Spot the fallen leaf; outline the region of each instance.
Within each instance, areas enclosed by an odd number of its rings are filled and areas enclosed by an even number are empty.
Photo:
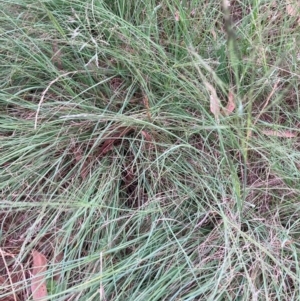
[[[286,6],[286,10],[287,14],[293,17],[299,16],[300,13],[300,4],[299,0],[288,0],[288,2]],[[298,17],[298,18],[297,22],[299,26],[300,24],[300,17]]]
[[[287,13],[291,16],[297,16],[299,14],[300,8],[300,4],[299,0],[288,0],[288,2],[286,8]]]
[[[120,142],[122,137],[123,137],[134,130],[133,128],[127,127],[122,127],[118,129],[110,135],[108,135],[104,138],[108,140],[106,140],[101,147],[99,152],[100,156],[103,156],[111,150],[112,150],[116,142]]]
[[[33,260],[32,269],[32,278],[31,285],[32,297],[34,301],[41,300],[47,300],[44,298],[48,296],[46,284],[46,279],[45,275],[47,268],[47,260],[45,256],[39,252],[35,250],[32,253]]]
[[[149,133],[145,131],[141,131],[142,136],[144,137],[147,142],[152,142],[152,138],[150,134]]]
[[[141,131],[142,136],[144,137],[147,143],[146,144],[146,149],[149,150],[153,148],[154,146],[152,137],[149,133],[145,131]]]
[[[297,137],[297,134],[290,131],[283,131],[267,130],[262,130],[262,133],[269,136],[274,136],[278,137],[291,138]]]
[[[213,30],[215,29],[211,29],[210,31],[215,41],[216,39],[217,41],[217,35],[215,31]]]
[[[228,96],[228,102],[225,109],[224,108],[224,112],[225,116],[227,116],[233,112],[235,108],[234,95],[230,89]]]
[[[206,82],[205,85],[208,90],[209,90],[210,94],[210,110],[213,114],[214,115],[216,120],[218,121],[219,120],[220,112],[220,101],[217,95],[216,91],[212,85]]]
[[[231,5],[229,0],[224,0],[223,3],[224,6],[226,7],[230,7],[230,5]]]

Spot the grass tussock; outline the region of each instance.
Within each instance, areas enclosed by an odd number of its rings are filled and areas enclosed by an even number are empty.
[[[0,16],[0,207],[0,279],[2,300],[37,300],[32,288],[36,256],[46,257],[47,267],[39,274],[41,285],[47,285],[43,300],[268,300],[298,300],[300,290],[299,245],[300,225],[300,206],[299,79],[300,75],[299,18],[286,1],[198,1],[127,1],[123,0],[79,1],[2,1]],[[294,9],[299,9],[295,0]]]

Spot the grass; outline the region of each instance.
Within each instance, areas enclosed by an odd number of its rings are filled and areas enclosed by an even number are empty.
[[[46,280],[48,295],[44,300],[298,300],[300,296],[299,239],[300,230],[299,215],[300,166],[299,127],[300,100],[299,95],[299,19],[286,10],[286,2],[256,0],[230,1],[230,7],[222,7],[219,1],[181,1],[177,0],[147,1],[104,0],[94,1],[16,1],[2,1],[0,17],[0,165],[1,221],[0,294],[3,300],[35,300],[30,288],[32,276],[32,251],[36,250],[47,258],[47,271],[41,275]],[[215,117],[210,109],[214,90],[221,103],[221,114]],[[229,114],[223,113],[230,94],[236,106]]]

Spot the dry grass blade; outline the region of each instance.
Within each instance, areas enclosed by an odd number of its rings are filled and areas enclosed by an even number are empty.
[[[268,96],[260,112],[256,117],[253,123],[252,122],[252,126],[255,126],[261,116],[265,111],[265,110],[269,103],[272,97],[276,91],[280,80],[278,79],[275,83],[272,90]],[[247,132],[247,141],[252,135],[252,130],[249,128]]]
[[[47,269],[47,260],[45,256],[39,252],[35,250],[32,253],[33,262],[32,267],[32,278],[31,285],[32,297],[34,301],[41,300],[47,300],[46,298],[48,295],[47,291],[45,273]]]
[[[210,110],[213,114],[214,115],[216,120],[218,121],[219,120],[220,112],[220,101],[218,97],[215,89],[212,85],[207,82],[206,81],[205,85],[207,89],[210,93]]]
[[[227,116],[231,114],[234,110],[235,108],[234,95],[232,91],[230,90],[228,94],[228,102],[224,110],[225,117],[226,116]]]
[[[36,130],[37,129],[38,117],[41,107],[42,104],[44,100],[45,96],[53,84],[60,80],[63,77],[67,76],[71,74],[75,74],[79,72],[77,71],[73,71],[62,74],[49,83],[49,84],[43,92],[41,96],[41,98],[38,104],[37,111],[35,117],[34,129]]]
[[[275,84],[274,85],[272,90],[268,96],[264,105],[262,109],[261,110],[261,111],[256,117],[255,121],[253,123],[254,126],[258,121],[261,116],[264,112],[270,101],[272,97],[276,91],[280,80],[277,80]]]
[[[101,279],[99,293],[100,301],[106,301],[104,287],[102,282],[102,278]],[[100,273],[102,277],[103,272],[103,252],[100,252]]]
[[[62,65],[61,54],[61,50],[59,49],[57,41],[53,41],[52,47],[53,53],[52,59],[51,59],[54,65],[57,66],[58,70],[62,70]]]
[[[147,115],[149,121],[152,122],[151,112],[150,110],[149,101],[147,95],[144,95],[143,98],[143,103],[146,109]]]
[[[268,136],[272,136],[288,138],[292,138],[297,137],[297,134],[290,131],[283,131],[267,130],[262,130],[262,133]]]

